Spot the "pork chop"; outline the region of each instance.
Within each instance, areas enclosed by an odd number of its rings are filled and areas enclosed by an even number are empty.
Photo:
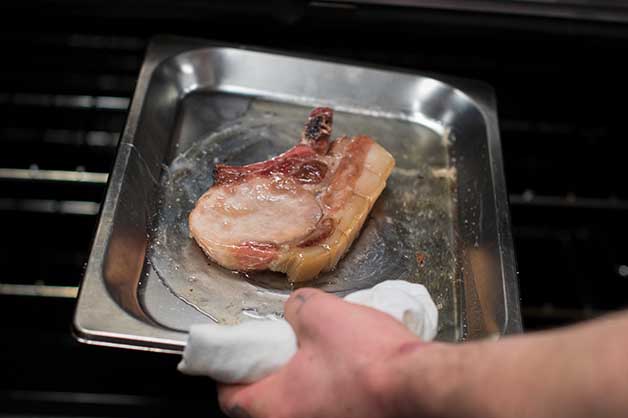
[[[243,166],[216,165],[214,172],[214,184],[199,199],[189,217],[190,234],[210,258],[225,268],[240,271],[269,270],[287,273],[288,281],[297,282],[312,279],[322,272],[332,270],[346,252],[358,234],[370,210],[384,188],[395,162],[389,153],[368,136],[342,137],[330,142],[333,112],[330,108],[316,108],[310,114],[302,134],[300,143],[284,153],[269,160]]]

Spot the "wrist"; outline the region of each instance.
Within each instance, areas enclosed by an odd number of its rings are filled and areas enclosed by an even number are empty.
[[[405,389],[407,397],[410,391],[409,397],[413,402],[407,405],[408,409],[403,416],[415,417],[419,410],[424,416],[433,417],[451,417],[460,415],[469,418],[474,418],[476,414],[471,414],[464,398],[468,384],[469,364],[461,351],[461,345],[438,343],[430,343],[410,354],[410,361],[411,365],[407,373],[401,374],[404,378],[401,384]],[[400,363],[399,368],[403,367]]]
[[[382,402],[390,405],[385,416],[404,417],[460,417],[471,418],[478,417],[487,418],[495,415],[495,410],[491,394],[486,392],[484,383],[488,376],[486,368],[485,349],[492,347],[484,343],[464,344],[424,343],[402,346],[399,353],[388,360],[385,365],[380,366],[380,370],[374,369],[374,377],[379,383],[379,395]]]
[[[409,357],[404,351],[411,350],[422,350],[424,345],[419,339],[413,339],[401,344],[391,356],[383,358],[375,363],[368,366],[364,379],[367,394],[377,408],[378,413],[373,415],[384,417],[395,417],[402,418],[408,416],[407,411],[410,409],[407,404],[412,401],[408,395],[406,384],[408,378],[403,375],[405,371],[414,366],[408,363]]]
[[[369,367],[365,381],[370,395],[377,405],[381,416],[398,418],[419,416],[426,417],[447,416],[440,413],[446,410],[449,416],[452,406],[445,407],[445,399],[456,390],[457,379],[452,372],[456,371],[457,353],[455,346],[441,343],[424,343],[417,339],[402,343],[394,354]]]

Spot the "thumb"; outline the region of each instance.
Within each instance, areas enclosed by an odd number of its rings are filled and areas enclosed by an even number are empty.
[[[325,312],[329,311],[329,304],[342,303],[340,298],[317,289],[309,288],[301,288],[292,293],[284,305],[284,314],[285,318],[291,325],[296,335],[300,346],[311,338],[317,337],[324,330],[323,326],[327,321]]]

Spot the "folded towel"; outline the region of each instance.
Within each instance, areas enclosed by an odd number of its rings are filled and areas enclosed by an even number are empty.
[[[200,324],[191,326],[187,343],[178,370],[186,374],[208,376],[223,383],[252,383],[274,372],[287,363],[297,350],[297,339],[289,323],[284,320],[269,320],[250,320],[234,326],[212,324]],[[388,314],[405,324],[409,330],[425,341],[431,341],[437,333],[438,311],[426,288],[421,285],[399,280],[389,280],[381,283],[369,289],[357,291],[346,296],[345,301],[371,307]]]
[[[408,329],[424,341],[430,341],[436,336],[438,321],[438,311],[428,291],[424,286],[400,280],[391,280],[382,282],[372,288],[354,292],[346,296],[344,300],[350,302],[371,307],[392,316],[405,324]]]

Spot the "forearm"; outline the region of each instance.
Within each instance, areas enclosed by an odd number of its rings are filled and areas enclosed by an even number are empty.
[[[506,338],[496,342],[474,342],[457,345],[437,344],[418,345],[408,352],[403,352],[390,362],[390,377],[397,399],[411,399],[413,402],[397,402],[405,416],[412,416],[412,411],[426,411],[434,416],[449,417],[557,417],[624,416],[628,410],[628,314],[624,313],[562,330]]]

